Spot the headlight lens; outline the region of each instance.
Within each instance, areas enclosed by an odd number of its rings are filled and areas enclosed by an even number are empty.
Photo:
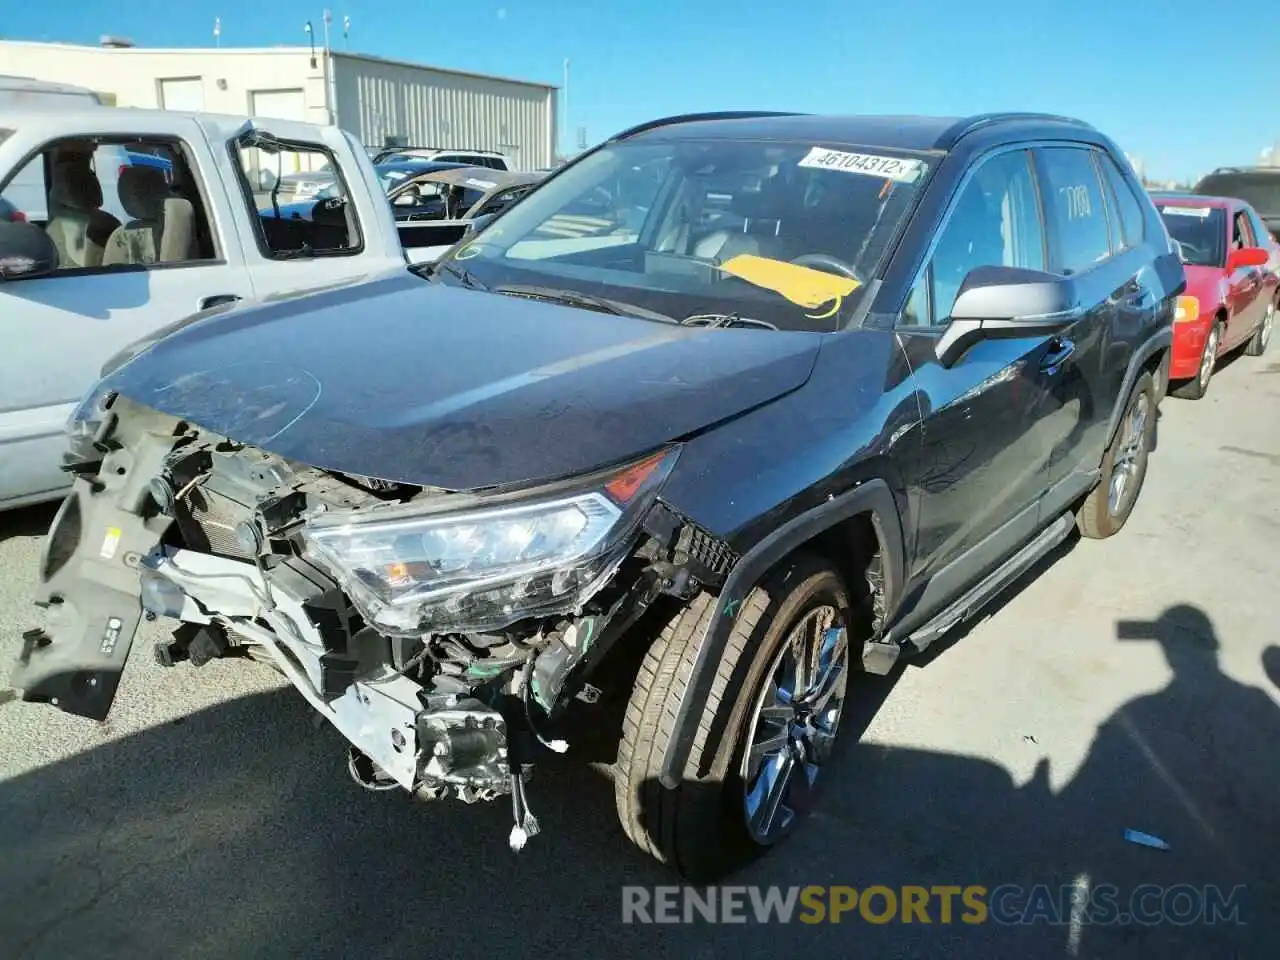
[[[500,629],[522,618],[568,612],[582,605],[607,581],[621,561],[644,514],[674,463],[676,451],[672,448],[565,493],[536,495],[459,512],[423,513],[420,504],[369,513],[351,512],[322,514],[308,522],[302,535],[320,559],[335,573],[370,625],[387,634],[413,636],[434,632],[475,632]]]
[[[71,461],[76,462],[91,462],[101,459],[101,454],[97,452],[93,446],[93,441],[107,413],[106,402],[112,391],[104,381],[100,381],[86,393],[68,419],[66,429]]]

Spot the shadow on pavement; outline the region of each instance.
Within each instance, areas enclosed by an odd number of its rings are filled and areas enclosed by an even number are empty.
[[[401,794],[366,794],[346,779],[341,738],[327,727],[317,732],[302,699],[287,690],[244,698],[94,749],[4,783],[0,849],[0,937],[8,957],[206,956],[211,957],[475,957],[584,955],[621,958],[751,956],[1146,957],[1268,956],[1274,947],[1279,779],[1280,710],[1268,695],[1229,679],[1217,669],[1213,628],[1201,610],[1181,606],[1150,623],[1119,625],[1124,641],[1161,643],[1175,674],[1167,688],[1127,703],[1100,728],[1084,766],[1057,796],[1049,788],[1047,761],[1019,788],[1003,767],[978,759],[853,741],[867,720],[851,716],[839,762],[828,769],[820,809],[786,845],[730,878],[729,883],[772,885],[982,885],[991,898],[987,923],[965,924],[959,902],[949,925],[933,902],[930,922],[870,924],[853,912],[835,925],[622,925],[620,886],[670,884],[673,877],[627,845],[614,819],[612,787],[600,773],[562,758],[533,778],[529,796],[544,829],[517,858],[506,849],[510,805],[417,804]],[[1114,883],[1122,908],[1140,884],[1246,887],[1236,923],[1103,926],[1068,922],[996,923],[1035,915],[1031,887],[1046,884],[1057,904],[1062,887],[1092,890]],[[893,680],[858,677],[850,693],[877,707]],[[1172,849],[1158,850],[1123,842],[1127,827],[1161,836]]]
[[[44,536],[48,531],[60,502],[61,501],[0,512],[0,543],[15,537]]]

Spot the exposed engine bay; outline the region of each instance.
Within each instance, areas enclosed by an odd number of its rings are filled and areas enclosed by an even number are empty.
[[[592,671],[661,595],[685,598],[720,585],[736,559],[727,545],[665,506],[657,495],[680,450],[672,445],[627,464],[539,489],[456,492],[330,472],[288,461],[107,392],[76,425],[66,466],[77,478],[54,523],[42,558],[37,603],[48,610],[48,626],[28,632],[14,681],[27,700],[53,702],[68,712],[105,719],[141,618],[179,620],[172,639],[155,650],[162,666],[200,666],[216,657],[251,656],[269,661],[349,740],[348,772],[366,790],[402,789],[421,799],[452,797],[468,802],[511,797],[514,823],[508,842],[517,851],[539,829],[524,792],[527,774],[545,751],[564,752],[573,738],[576,705],[599,697]]]

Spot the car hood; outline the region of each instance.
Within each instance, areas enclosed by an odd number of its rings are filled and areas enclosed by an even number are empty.
[[[1212,313],[1224,302],[1227,282],[1225,271],[1221,268],[1192,265],[1185,265],[1187,284],[1186,294],[1198,298],[1202,315]]]
[[[325,469],[401,482],[457,490],[558,479],[610,464],[704,429],[794,390],[808,380],[822,339],[820,334],[684,327],[451,287],[401,271],[367,283],[228,312],[176,330],[108,376],[102,383],[141,403],[238,441]]]

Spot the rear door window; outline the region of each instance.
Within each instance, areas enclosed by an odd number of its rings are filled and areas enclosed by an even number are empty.
[[[1080,273],[1110,256],[1110,236],[1101,187],[1092,157],[1093,151],[1086,148],[1062,147],[1037,148],[1039,169],[1042,177],[1042,192],[1050,238],[1050,258],[1052,268],[1064,274]]]
[[[1140,245],[1145,240],[1145,218],[1141,204],[1129,180],[1125,177],[1112,157],[1105,153],[1099,152],[1098,157],[1099,163],[1109,184],[1111,193],[1115,199],[1121,230],[1121,249],[1129,248]]]

